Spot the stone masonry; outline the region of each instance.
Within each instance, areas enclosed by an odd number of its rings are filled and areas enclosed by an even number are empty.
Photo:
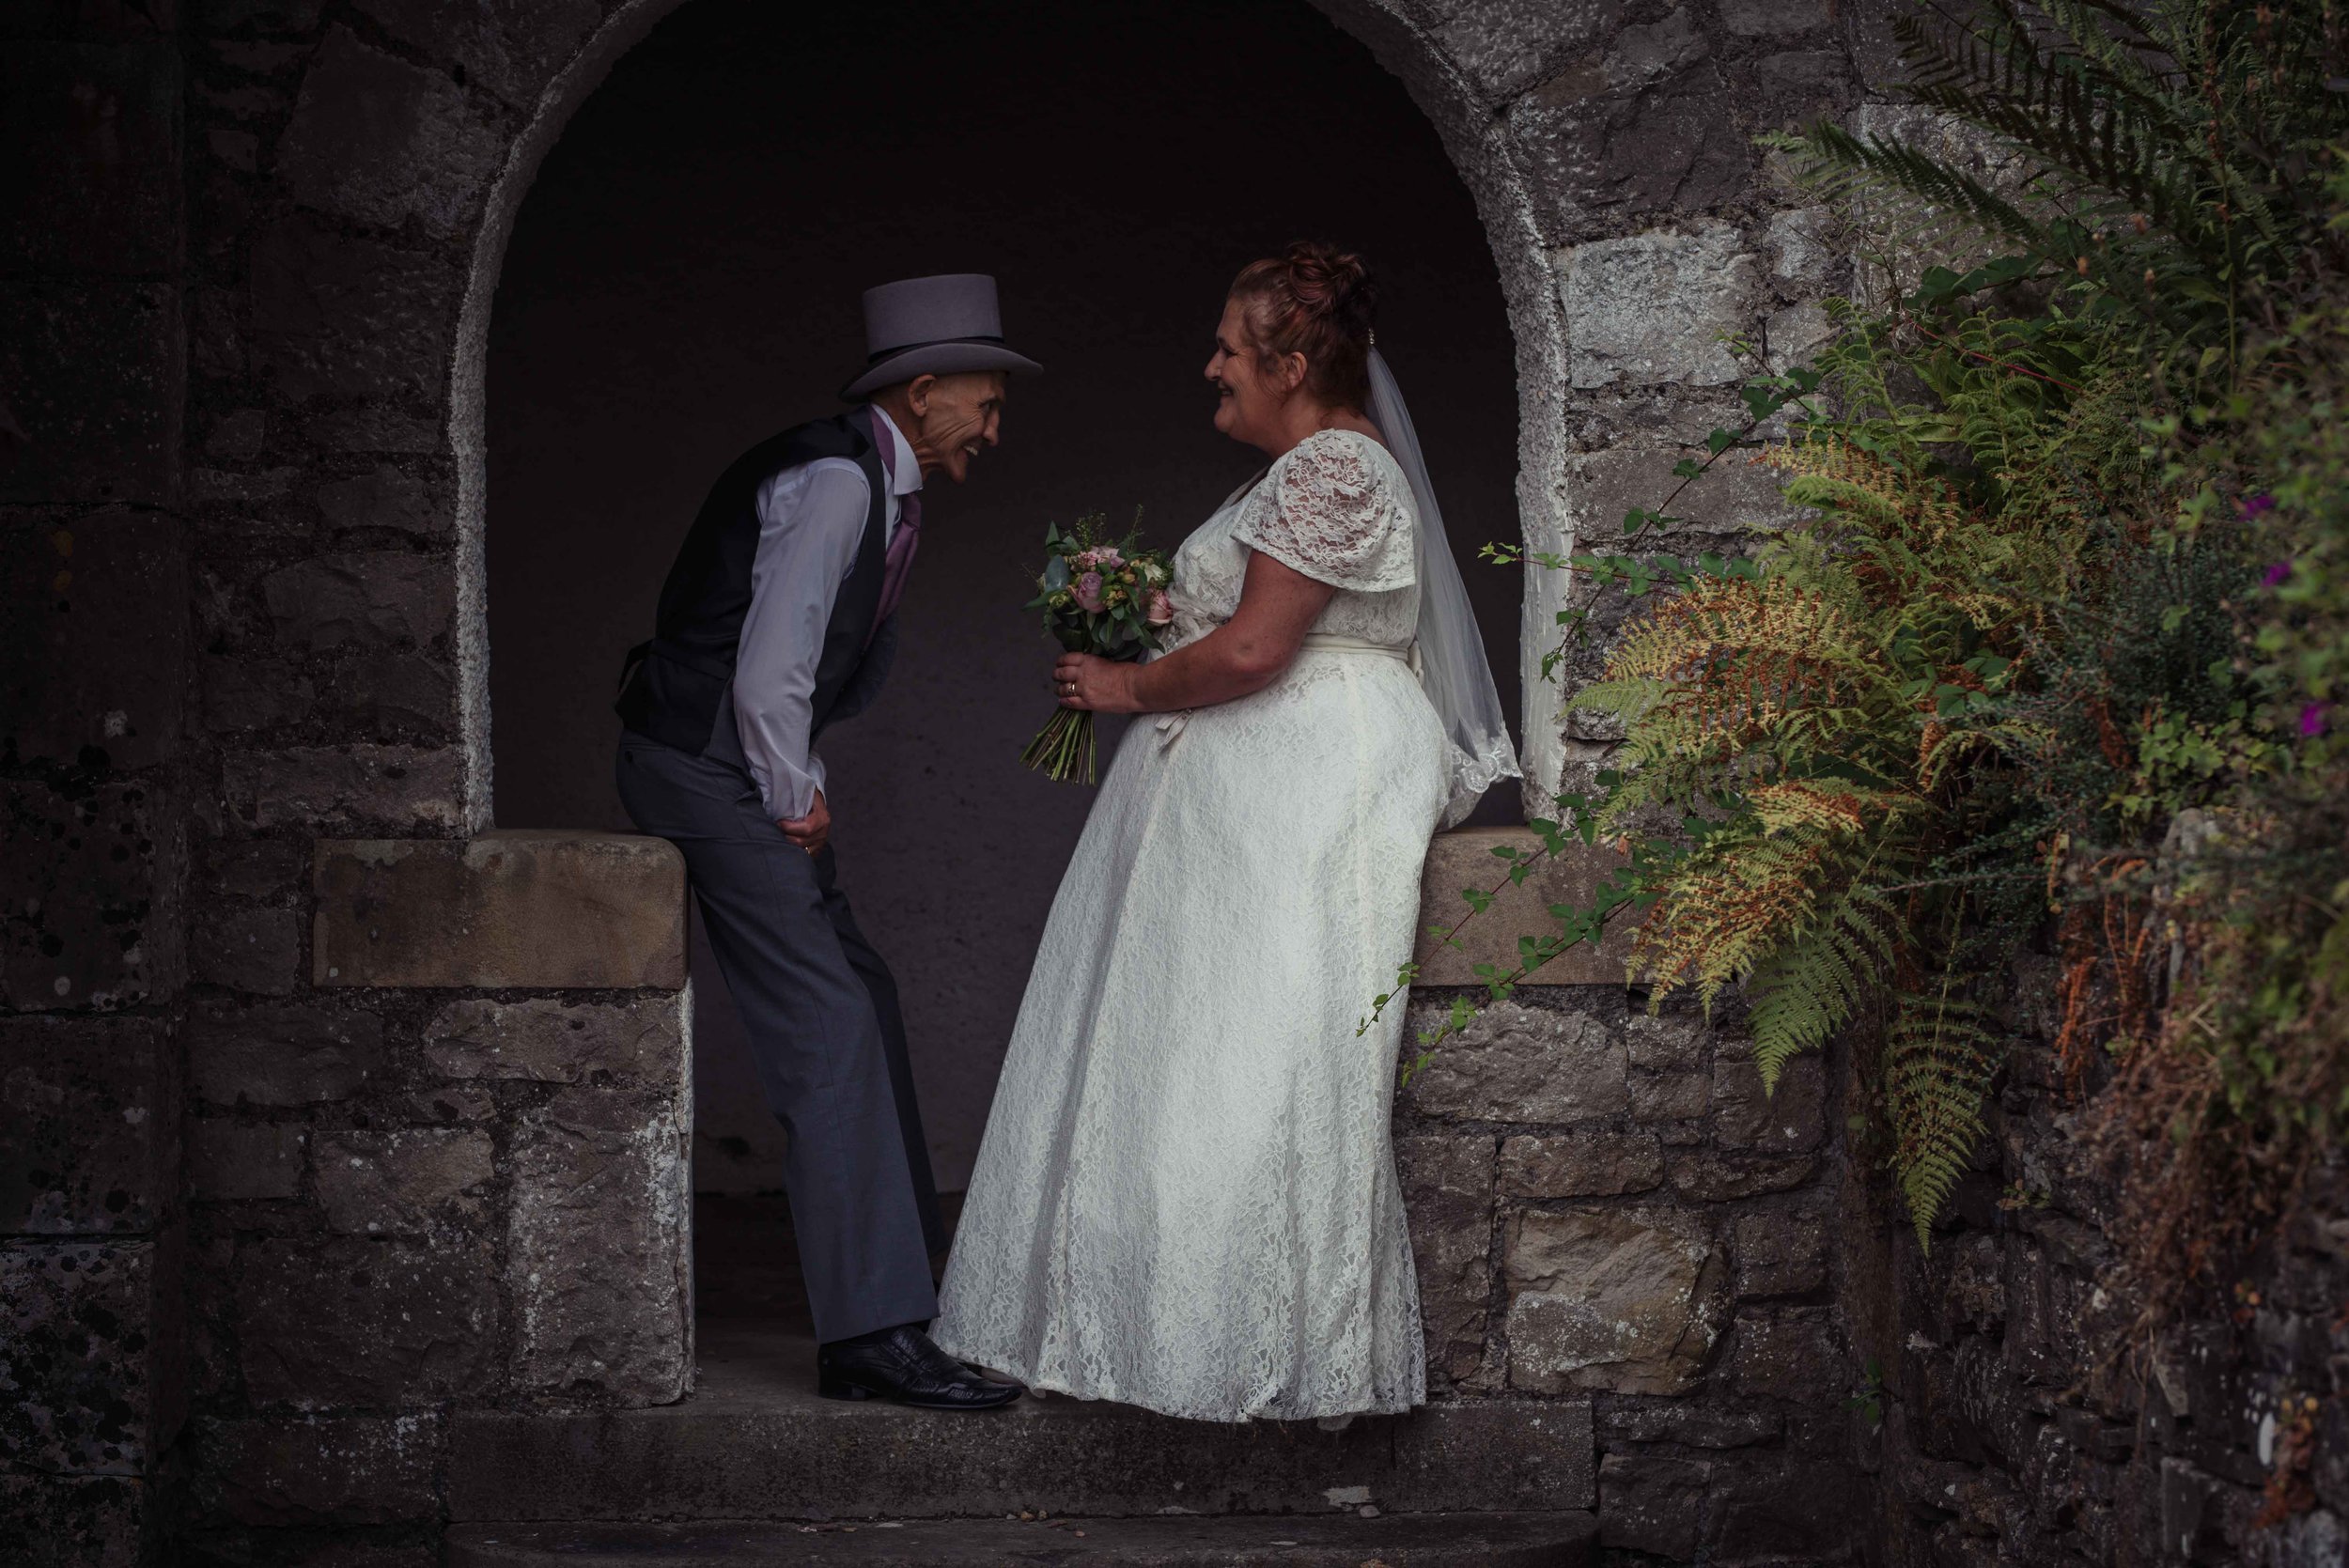
[[[679,874],[662,847],[627,839],[492,834],[482,573],[484,338],[506,232],[539,159],[605,69],[678,0],[90,0],[0,6],[0,115],[11,154],[0,241],[0,545],[14,613],[0,621],[0,1558],[35,1564],[272,1563],[436,1564],[459,1475],[455,1433],[620,1420],[685,1397],[693,1382]],[[2126,1304],[2099,1299],[2107,1197],[2062,1172],[2065,1108],[2023,1036],[1977,1184],[1928,1255],[1881,1208],[1845,1126],[1860,1107],[1841,1057],[1803,1061],[1766,1097],[1729,1008],[1650,1016],[1600,954],[1520,990],[1438,1055],[1397,1105],[1440,1423],[1555,1410],[1552,1438],[1589,1419],[1601,1542],[1631,1562],[2338,1562],[2344,1507],[2340,1235],[2285,1237],[2230,1319],[2187,1324],[2144,1360],[2151,1385],[2098,1378],[2125,1342]],[[1523,536],[1534,550],[1613,546],[1624,509],[1661,499],[1672,462],[1735,412],[1735,335],[1781,364],[1821,340],[1824,296],[1859,286],[1818,213],[1776,182],[1753,135],[1823,115],[1878,124],[1891,73],[1886,0],[1319,0],[1412,88],[1480,205],[1518,341]],[[1537,573],[1524,618],[1533,804],[1607,756],[1603,727],[1558,722],[1536,674],[1567,596]],[[1786,518],[1759,474],[1725,464],[1681,499],[1713,543]],[[2302,1449],[2294,1397],[2314,1393],[2313,1510],[2253,1529],[2262,1479]],[[1431,909],[1499,863],[1458,840],[1436,849]],[[1567,659],[1565,687],[1586,678],[1621,609],[1594,603],[1597,644]],[[1432,972],[1413,1012],[1443,1008],[1457,970]]]
[[[1396,1135],[1421,1277],[1432,1378],[1447,1391],[1594,1398],[1602,1544],[1673,1561],[1827,1560],[1849,1548],[1868,1495],[1853,1455],[1847,1355],[1836,1305],[1839,1140],[1830,1135],[1825,1062],[1799,1062],[1767,1098],[1738,1036],[1680,1007],[1654,1017],[1619,985],[1532,987],[1489,1010],[1415,1078],[1400,1102]],[[1439,993],[1414,1005],[1421,1024],[1448,1005]]]
[[[173,32],[130,11],[91,12],[69,31],[11,7],[0,23],[0,118],[8,150],[0,221],[0,553],[8,610],[0,618],[0,1560],[35,1565],[137,1563],[162,1550],[165,1458],[178,1451],[187,1403],[181,1303],[188,1212],[180,1184],[183,995],[189,979],[191,535],[185,503],[187,401],[181,54]]]
[[[2263,1568],[2330,1568],[2349,1556],[2349,1405],[2341,1398],[2349,1342],[2349,1185],[2337,1159],[2310,1172],[2306,1211],[2222,1280],[2223,1297],[2151,1329],[2117,1277],[2112,1228],[2123,1199],[2081,1144],[2082,1097],[2110,1067],[2091,1066],[2083,1088],[2069,1088],[2052,1046],[2060,964],[2037,955],[2016,973],[2011,1048],[1973,1164],[1926,1251],[1877,1191],[1848,1181],[1839,1236],[1839,1305],[1857,1352],[1873,1364],[1877,1415],[1856,1427],[1858,1459],[1873,1474],[1883,1560],[1895,1564],[2257,1564]]]

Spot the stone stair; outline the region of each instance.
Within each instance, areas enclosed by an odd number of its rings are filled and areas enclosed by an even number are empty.
[[[748,1568],[754,1564],[786,1563],[860,1568],[961,1568],[985,1564],[1113,1565],[1117,1568],[1579,1568],[1596,1560],[1591,1545],[1595,1527],[1588,1514],[1450,1514],[1307,1519],[1258,1515],[1204,1518],[889,1522],[856,1527],[754,1523],[474,1527],[452,1535],[446,1568]]]
[[[993,1415],[958,1416],[821,1400],[813,1393],[813,1342],[768,1324],[705,1317],[699,1327],[701,1377],[694,1395],[678,1405],[617,1412],[474,1412],[454,1420],[448,1477],[450,1568],[541,1568],[659,1563],[667,1568],[739,1568],[750,1563],[1106,1563],[1187,1568],[1245,1563],[1434,1568],[1595,1562],[1593,1444],[1589,1406],[1565,1401],[1468,1400],[1441,1403],[1403,1417],[1235,1425],[1174,1420],[1127,1407],[1037,1395]]]

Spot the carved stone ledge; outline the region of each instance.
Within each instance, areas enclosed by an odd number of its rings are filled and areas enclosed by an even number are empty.
[[[320,840],[316,853],[313,980],[319,986],[503,988],[682,988],[687,977],[684,863],[677,849],[659,838],[599,831],[491,831],[468,840]]]
[[[1553,904],[1589,905],[1596,886],[1623,864],[1621,857],[1610,849],[1575,845],[1565,856],[1544,860],[1523,883],[1506,887],[1456,936],[1457,948],[1439,942],[1426,927],[1454,925],[1468,912],[1462,889],[1491,890],[1506,877],[1509,865],[1492,851],[1506,846],[1529,853],[1541,848],[1541,837],[1527,828],[1466,829],[1436,836],[1423,871],[1417,952],[1419,987],[1480,985],[1474,965],[1490,962],[1504,970],[1517,967],[1518,937],[1553,935],[1558,926],[1546,910]],[[1600,946],[1575,946],[1538,970],[1526,984],[1542,986],[1624,985],[1632,935],[1628,919],[1618,919]]]

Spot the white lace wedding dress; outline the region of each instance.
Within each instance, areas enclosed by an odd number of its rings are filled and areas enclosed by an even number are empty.
[[[1353,432],[1326,431],[1294,448],[1187,539],[1174,558],[1174,645],[1206,635],[1235,613],[1252,549],[1338,588],[1293,665],[1264,691],[1229,703],[1134,722],[1110,768],[1049,919],[977,1158],[932,1334],[948,1352],[1049,1390],[1221,1421],[1402,1411],[1425,1397],[1417,1288],[1389,1133],[1402,1011],[1358,1038],[1357,1022],[1412,950],[1423,860],[1450,792],[1444,728],[1402,655],[1413,639],[1419,598],[1411,489],[1383,446]]]

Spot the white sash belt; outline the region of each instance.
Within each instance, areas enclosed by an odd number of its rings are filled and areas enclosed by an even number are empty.
[[[1334,633],[1309,633],[1300,641],[1299,653],[1352,654],[1391,659],[1407,664],[1415,677],[1423,677],[1422,660],[1416,640],[1408,648]],[[1156,722],[1161,749],[1171,746],[1185,729],[1191,710],[1186,709],[1160,715]]]
[[[1422,675],[1422,662],[1417,641],[1402,647],[1338,634],[1310,633],[1301,642],[1300,652],[1351,653],[1391,658],[1408,664],[1415,675]]]

